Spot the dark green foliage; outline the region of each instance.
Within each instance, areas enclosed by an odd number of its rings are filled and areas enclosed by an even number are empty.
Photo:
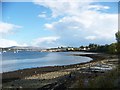
[[[115,34],[117,42],[119,42],[120,44],[120,31],[119,31]]]
[[[116,36],[117,44],[117,53],[120,54],[120,31],[119,31],[114,35]]]
[[[80,46],[81,49],[85,48],[83,47],[85,46]]]
[[[116,47],[117,49],[117,43],[113,43],[109,45],[108,44],[104,45],[91,44],[90,43],[88,47],[91,49],[88,51],[93,52],[99,52],[103,53],[116,54],[117,50]]]
[[[117,52],[117,43],[113,43],[109,45],[108,50],[109,53],[114,54]]]

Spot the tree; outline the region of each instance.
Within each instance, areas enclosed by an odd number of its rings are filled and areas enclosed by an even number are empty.
[[[115,34],[117,42],[117,49],[118,59],[119,61],[118,60],[118,65],[120,62],[120,31],[118,30],[119,31]],[[118,66],[118,70],[120,70],[120,66],[119,64]]]
[[[119,31],[115,34],[117,42],[120,43],[120,31]]]
[[[83,47],[85,46],[80,46],[81,49],[85,48]]]
[[[119,31],[114,35],[116,36],[117,44],[117,53],[120,54],[120,31]]]
[[[115,54],[116,52],[116,43],[113,43],[109,45],[109,49],[108,53]]]

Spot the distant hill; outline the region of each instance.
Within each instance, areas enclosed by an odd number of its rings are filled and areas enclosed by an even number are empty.
[[[37,50],[41,50],[46,48],[39,47],[29,46],[10,46],[12,47],[7,47],[2,49],[26,49]],[[0,48],[2,48],[1,46]]]

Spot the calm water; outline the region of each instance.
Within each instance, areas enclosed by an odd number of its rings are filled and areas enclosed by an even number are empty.
[[[7,52],[2,54],[2,59],[0,61],[2,61],[2,65],[0,65],[0,69],[2,66],[2,71],[0,72],[5,72],[17,70],[27,68],[37,67],[52,66],[59,65],[57,66],[62,65],[67,65],[79,63],[87,62],[91,60],[92,60],[92,59],[88,57],[76,56],[71,56],[68,54],[85,54],[82,52],[41,52],[25,51],[21,51],[17,53],[9,52]]]

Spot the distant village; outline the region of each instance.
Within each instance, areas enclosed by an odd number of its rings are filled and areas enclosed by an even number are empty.
[[[16,52],[23,51],[33,51],[46,52],[61,52],[74,51],[86,51],[91,49],[88,47],[78,47],[80,48],[74,47],[64,47],[50,48],[45,49],[39,48],[37,48],[33,47],[35,48],[31,47],[19,47],[15,46],[17,47],[13,46],[15,47],[1,48],[0,47],[0,52],[6,53],[4,52],[12,51],[16,53]]]
[[[42,52],[60,52],[73,51],[86,51],[91,49],[87,47],[81,47],[83,48],[79,47],[80,48],[72,47],[59,47],[57,48],[44,49],[40,51]]]

